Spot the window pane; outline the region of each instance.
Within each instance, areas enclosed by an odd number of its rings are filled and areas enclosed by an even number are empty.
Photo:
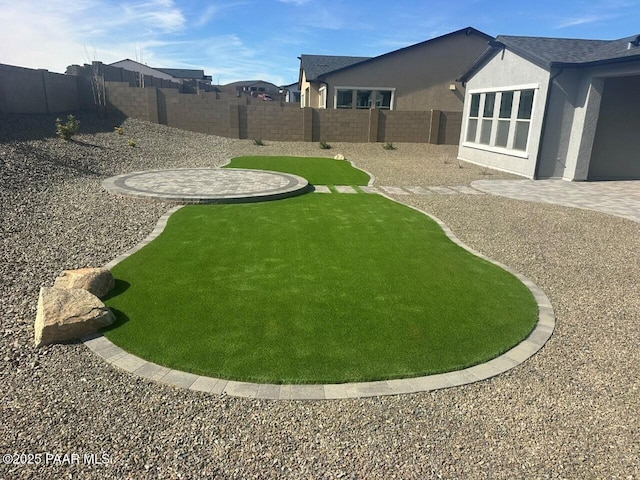
[[[352,90],[337,90],[337,108],[343,108],[352,109]]]
[[[506,120],[498,120],[496,139],[495,144],[496,146],[505,147],[507,146],[508,137],[509,131],[510,121]]]
[[[391,105],[391,101],[392,93],[391,91],[379,91],[377,95],[376,103],[376,107],[382,109],[390,109]]]
[[[478,120],[476,119],[470,119],[468,124],[466,140],[469,142],[475,142],[477,127]]]
[[[472,117],[478,117],[479,111],[480,98],[480,94],[473,94],[471,97],[471,103],[469,116]]]
[[[500,107],[499,118],[510,118],[511,116],[512,106],[514,93],[512,92],[503,92],[501,96],[501,102]]]
[[[487,93],[485,97],[485,101],[483,113],[483,117],[487,118],[493,117],[494,108],[495,100],[495,93]]]
[[[357,90],[357,99],[356,108],[362,109],[371,108],[372,104],[372,91],[368,90]]]
[[[529,129],[529,121],[516,121],[516,127],[514,143],[514,149],[526,151],[527,145],[527,141]]]
[[[534,91],[532,90],[525,90],[521,92],[519,105],[518,112],[518,119],[530,119],[532,110]]]
[[[488,145],[490,142],[492,122],[492,120],[488,119],[490,120],[482,120],[480,138],[480,143]]]

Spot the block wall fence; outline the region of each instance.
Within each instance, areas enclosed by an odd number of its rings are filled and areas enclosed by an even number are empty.
[[[134,78],[124,70],[102,65],[105,77],[105,88],[108,114],[135,118],[187,130],[233,138],[280,141],[331,142],[404,142],[458,145],[461,126],[462,113],[437,111],[339,110],[330,109],[300,108],[299,103],[266,102],[244,96],[239,97],[223,92],[184,93],[169,81],[153,86],[154,80],[145,81],[145,88],[133,86]],[[66,75],[0,64],[0,113],[35,114],[60,113],[79,111],[95,111],[90,79],[84,67],[70,66]]]

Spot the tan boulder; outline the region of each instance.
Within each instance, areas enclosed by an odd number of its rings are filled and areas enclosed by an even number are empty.
[[[115,285],[115,281],[110,271],[104,268],[80,268],[82,269],[68,270],[63,271],[60,276],[55,279],[54,287],[72,289],[83,289],[88,291],[99,298],[103,298]]]
[[[71,289],[52,287],[44,287],[40,289],[35,326],[35,343],[36,347],[83,337],[113,323],[115,319],[114,315],[104,304],[101,300],[87,290],[76,288]]]

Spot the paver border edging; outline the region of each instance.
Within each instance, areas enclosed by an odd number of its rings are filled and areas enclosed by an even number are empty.
[[[512,369],[538,352],[550,338],[555,328],[555,314],[549,299],[539,287],[526,277],[507,266],[489,258],[466,245],[456,237],[446,224],[436,217],[381,193],[385,198],[413,209],[434,220],[440,226],[451,241],[473,254],[500,267],[517,277],[532,293],[538,306],[538,322],[527,338],[503,354],[484,363],[456,371],[420,377],[380,381],[336,384],[295,385],[259,384],[201,376],[168,368],[145,360],[127,352],[114,344],[99,332],[81,339],[85,345],[108,363],[144,378],[182,388],[214,394],[226,394],[232,396],[270,400],[322,400],[356,398],[424,392],[464,385],[488,379]],[[157,238],[165,228],[170,216],[185,205],[180,205],[169,210],[160,218],[152,233],[136,246],[105,265],[110,269]]]
[[[102,181],[102,187],[109,192],[132,198],[148,200],[155,200],[183,204],[228,204],[261,202],[281,199],[304,194],[312,191],[312,187],[305,178],[294,174],[266,170],[250,169],[222,169],[218,167],[185,167],[131,172],[107,178]],[[263,190],[252,190],[233,193],[199,193],[159,192],[126,185],[126,181],[138,177],[143,177],[150,174],[160,174],[193,173],[214,173],[224,178],[238,173],[255,174],[265,177],[272,177],[288,180],[288,185],[274,187],[268,186]]]

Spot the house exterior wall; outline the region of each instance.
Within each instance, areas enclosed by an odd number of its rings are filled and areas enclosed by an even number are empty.
[[[524,176],[530,178],[534,178],[546,103],[548,83],[550,75],[548,71],[505,49],[500,51],[470,78],[466,85],[465,99],[458,155],[459,159],[473,163]],[[533,104],[526,151],[511,150],[472,143],[466,141],[471,99],[473,93],[492,91],[496,92],[516,89],[534,89]]]
[[[547,113],[538,177],[547,178],[553,177],[579,181],[600,178],[628,178],[634,170],[628,163],[633,156],[627,155],[638,150],[637,136],[623,134],[627,127],[636,121],[638,104],[634,99],[636,90],[622,78],[640,74],[640,65],[629,63],[617,65],[606,65],[593,68],[567,69],[555,72]],[[605,164],[613,170],[606,173]],[[621,79],[617,85],[620,89],[615,89],[617,79]],[[616,152],[620,152],[620,156],[615,160]],[[591,166],[594,161],[598,166]],[[624,174],[627,168],[632,168]]]
[[[425,111],[433,109],[449,111],[461,111],[464,97],[464,90],[458,83],[455,92],[448,88],[456,79],[487,47],[487,38],[472,31],[468,36],[464,31],[459,33],[406,48],[342,70],[327,74],[322,78],[328,83],[327,96],[327,108],[334,108],[335,88],[340,87],[353,87],[373,90],[377,88],[394,89],[394,110],[409,111]]]
[[[318,82],[311,82],[307,81],[306,76],[304,71],[302,74],[300,93],[301,91],[301,107],[325,108],[323,104],[322,107],[319,103],[320,95],[319,90],[321,86]]]
[[[640,114],[640,75],[606,78],[597,126],[588,173],[588,180],[640,179]]]
[[[540,163],[538,169],[538,178],[563,178],[565,174],[571,137],[574,125],[574,118],[579,99],[580,86],[583,79],[581,71],[573,68],[561,71],[555,71],[551,73],[555,78],[552,83],[551,92],[547,106],[546,123],[542,139],[542,144],[540,156]]]

